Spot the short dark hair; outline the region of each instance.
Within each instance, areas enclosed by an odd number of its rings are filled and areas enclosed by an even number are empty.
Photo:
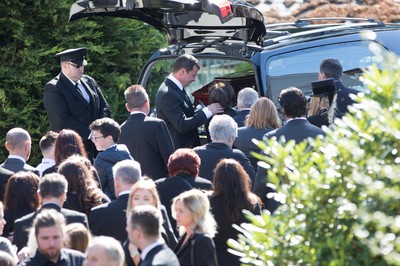
[[[53,131],[49,131],[43,136],[42,137],[39,142],[39,146],[42,153],[45,151],[49,150],[51,147],[55,145],[55,142],[58,135],[58,133]]]
[[[212,85],[209,89],[209,101],[208,99],[209,104],[214,103],[220,103],[221,106],[225,109],[229,108],[230,106],[231,108],[234,103],[235,99],[235,93],[231,85],[226,83],[221,82],[217,82]]]
[[[127,104],[130,109],[134,108],[138,108],[142,107],[149,98],[147,93],[145,89],[140,85],[130,85],[124,92],[125,99]]]
[[[67,192],[68,184],[67,180],[66,179],[63,175],[56,173],[51,173],[43,176],[40,181],[39,186],[39,191],[43,199],[44,198],[50,198],[48,197],[60,198],[63,194]]]
[[[306,115],[307,111],[307,100],[303,92],[299,89],[295,87],[289,87],[289,88],[282,90],[278,98],[279,105],[283,108],[283,112],[286,116],[294,118],[295,117],[303,117]]]
[[[333,79],[338,80],[342,77],[343,69],[340,63],[337,59],[329,58],[331,59],[325,59],[321,61],[320,66],[320,73],[325,75],[326,78],[335,78]]]
[[[200,66],[197,59],[193,56],[188,54],[186,54],[179,56],[174,62],[173,66],[173,70],[172,70],[174,73],[177,72],[183,68],[187,71],[191,71],[194,67],[195,65],[199,70],[200,68]]]
[[[35,230],[35,236],[37,236],[40,228],[44,228],[56,226],[60,228],[61,231],[64,235],[64,230],[66,222],[65,223],[65,218],[61,213],[54,209],[42,209],[36,216],[33,222],[33,227]]]
[[[114,143],[117,143],[119,139],[121,132],[121,130],[119,124],[114,120],[110,118],[106,117],[105,118],[101,118],[94,121],[90,124],[89,128],[92,130],[99,130],[102,135],[106,137],[108,136],[112,136]]]
[[[145,236],[151,238],[157,238],[160,234],[160,230],[162,221],[161,214],[160,210],[155,207],[151,205],[143,205],[141,206],[137,206],[132,209],[130,213],[128,218],[130,223],[131,228],[135,229],[139,229]]]
[[[169,176],[175,176],[181,173],[186,173],[193,176],[198,176],[201,162],[200,158],[196,152],[189,148],[180,148],[170,155],[168,162],[168,168]]]

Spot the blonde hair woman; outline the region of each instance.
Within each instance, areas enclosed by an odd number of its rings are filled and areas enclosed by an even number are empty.
[[[174,251],[175,251],[181,265],[191,265],[189,266],[206,265],[211,266],[218,265],[213,237],[216,233],[216,223],[210,211],[210,204],[206,194],[196,189],[191,189],[193,190],[186,191],[174,198],[172,205],[172,214],[176,221],[180,231],[181,237]]]
[[[252,165],[255,170],[257,169],[257,159],[250,152],[259,152],[259,148],[252,142],[252,139],[262,140],[263,136],[270,131],[281,127],[281,121],[274,103],[269,99],[264,97],[260,97],[252,106],[250,112],[245,122],[245,127],[238,128],[238,135],[233,144],[233,147],[238,149],[245,153],[245,154],[250,161]]]
[[[163,219],[163,226],[161,229],[163,238],[168,246],[172,249],[174,248],[177,242],[176,236],[174,235],[172,227],[168,217],[167,212],[165,206],[161,205],[158,193],[154,182],[151,178],[144,177],[144,178],[135,183],[132,187],[129,195],[127,208],[126,212],[128,216],[134,207],[144,205],[151,205],[160,209]],[[136,255],[135,247],[132,245],[130,245],[131,255]],[[136,266],[138,265],[138,261],[135,261],[135,256],[132,256]],[[127,266],[132,265],[127,262]]]

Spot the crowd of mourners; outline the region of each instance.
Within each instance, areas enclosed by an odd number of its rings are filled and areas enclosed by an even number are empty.
[[[318,81],[312,83],[313,93],[310,101],[299,88],[293,87],[282,90],[278,99],[281,117],[274,102],[267,98],[259,96],[254,88],[242,88],[237,95],[228,83],[215,83],[209,90],[209,105],[197,111],[184,89],[195,79],[200,67],[196,58],[187,54],[177,58],[170,74],[157,92],[156,99],[157,118],[148,116],[150,110],[149,95],[141,85],[132,85],[125,90],[124,95],[129,116],[122,126],[108,116],[109,108],[105,101],[102,114],[84,127],[72,121],[73,114],[68,116],[69,100],[64,91],[71,89],[71,94],[83,103],[89,105],[102,97],[95,81],[87,76],[82,76],[85,62],[86,49],[71,49],[58,54],[62,68],[59,77],[46,85],[44,101],[52,130],[43,135],[39,143],[43,158],[39,166],[28,165],[32,144],[29,132],[22,128],[12,128],[7,132],[5,146],[9,155],[0,168],[0,265],[105,265],[109,266],[166,265],[198,266],[203,265],[240,265],[240,255],[229,252],[228,239],[237,239],[238,232],[232,225],[247,222],[243,209],[259,215],[263,209],[272,213],[282,204],[270,196],[275,192],[267,183],[266,169],[260,167],[254,153],[261,152],[253,141],[276,137],[297,142],[326,135],[321,127],[328,126],[347,112],[352,99],[349,95],[357,93],[341,84],[342,67],[336,59],[324,59],[320,65]],[[205,124],[206,138],[200,141],[197,128]]]

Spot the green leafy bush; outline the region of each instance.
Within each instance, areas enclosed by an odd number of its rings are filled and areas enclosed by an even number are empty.
[[[241,232],[238,239],[228,241],[234,252],[242,254],[243,265],[400,265],[400,155],[400,84],[399,59],[391,55],[383,58],[377,53],[386,70],[380,70],[374,66],[365,71],[363,79],[369,90],[365,95],[358,97],[357,108],[352,108],[352,113],[337,122],[332,130],[326,129],[327,135],[325,139],[312,140],[296,145],[292,142],[283,143],[273,139],[259,143],[264,155],[260,155],[267,169],[268,181],[277,187],[279,198],[285,203],[272,215],[264,211],[261,217],[246,213],[251,222],[237,227]]]

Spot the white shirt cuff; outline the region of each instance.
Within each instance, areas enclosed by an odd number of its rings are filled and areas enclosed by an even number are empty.
[[[205,114],[207,117],[207,119],[211,118],[213,116],[212,112],[207,108],[209,107],[204,107],[202,110]]]

